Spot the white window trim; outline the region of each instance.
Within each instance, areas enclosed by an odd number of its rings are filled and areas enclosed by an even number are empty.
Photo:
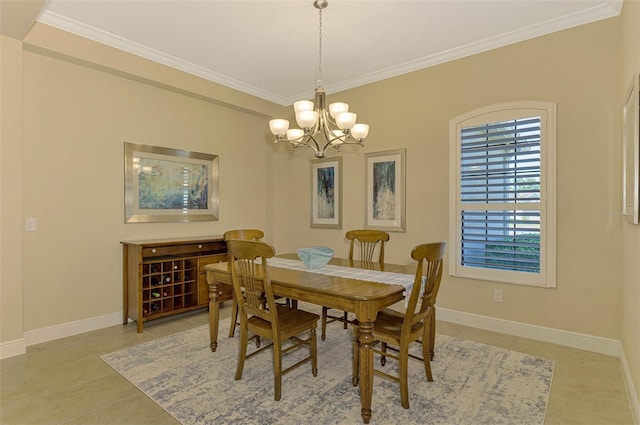
[[[487,106],[463,114],[450,120],[449,127],[450,162],[449,189],[450,216],[449,231],[449,274],[456,277],[552,288],[556,286],[556,104],[552,102],[530,101],[518,101]],[[541,119],[541,200],[539,205],[541,215],[540,231],[540,273],[530,273],[464,266],[461,263],[460,235],[461,231],[460,213],[462,206],[460,199],[460,136],[462,127],[539,115]],[[491,208],[490,204],[486,204],[487,209]]]

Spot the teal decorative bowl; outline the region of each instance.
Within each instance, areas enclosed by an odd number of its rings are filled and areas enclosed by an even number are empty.
[[[304,263],[306,267],[313,269],[321,268],[327,264],[330,260],[334,254],[333,250],[327,247],[319,246],[312,246],[314,247],[302,248],[298,249],[297,252],[299,259]]]

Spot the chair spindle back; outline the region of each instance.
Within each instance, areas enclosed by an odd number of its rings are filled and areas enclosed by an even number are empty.
[[[406,311],[403,326],[408,331],[431,314],[434,308],[441,281],[443,270],[443,259],[446,247],[446,242],[438,242],[424,244],[414,247],[411,253],[412,258],[418,262],[416,272],[414,283]]]
[[[277,324],[278,317],[276,313],[275,301],[272,289],[267,266],[267,259],[275,256],[275,249],[269,244],[262,242],[231,239],[227,241],[227,247],[232,274],[233,287],[240,311],[241,322],[247,319],[247,315],[254,315],[264,320]],[[256,262],[257,257],[261,259],[261,264]],[[264,306],[265,297],[266,301],[266,310]]]
[[[354,254],[355,242],[359,241],[359,260],[366,262],[374,262],[374,255],[379,244],[379,253],[377,261],[379,263],[384,263],[384,253],[385,243],[389,241],[389,235],[387,232],[376,230],[351,230],[346,233],[346,238],[350,241],[349,260],[354,260]]]

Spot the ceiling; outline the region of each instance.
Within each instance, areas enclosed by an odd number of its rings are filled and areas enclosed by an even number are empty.
[[[119,0],[48,0],[39,15],[38,21],[152,60],[285,106],[302,98],[311,98],[318,77],[319,13],[310,0],[277,1],[263,0]],[[328,94],[442,63],[520,41],[618,15],[622,6],[622,0],[350,0],[331,0],[323,13],[323,31],[322,77]]]

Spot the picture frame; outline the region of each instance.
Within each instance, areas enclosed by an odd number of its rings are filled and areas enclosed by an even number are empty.
[[[640,97],[639,74],[635,74],[628,89],[623,112],[623,164],[624,168],[623,179],[623,212],[626,219],[629,223],[635,224],[639,224],[640,218],[640,131]]]
[[[406,149],[398,149],[365,154],[366,166],[366,211],[365,228],[388,231],[405,232],[406,178],[405,162],[406,158]]]
[[[124,142],[125,198],[125,223],[185,222],[202,221],[217,221],[219,217],[219,157],[215,155],[168,148],[144,145]]]
[[[311,168],[312,193],[311,200],[311,222],[310,226],[316,228],[331,228],[342,229],[342,157],[332,157],[313,160]]]

